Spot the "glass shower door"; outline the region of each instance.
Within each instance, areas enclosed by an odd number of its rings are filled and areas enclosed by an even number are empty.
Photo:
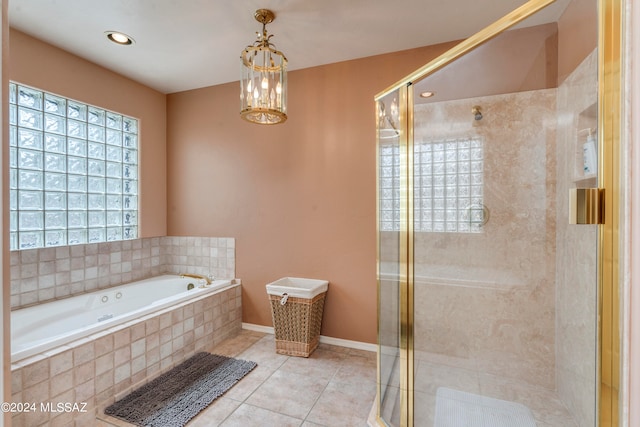
[[[598,225],[569,225],[569,189],[597,186],[597,51],[594,47],[569,74],[559,79],[556,46],[560,29],[555,23],[520,27],[505,32],[412,85],[414,91],[412,169],[413,196],[414,336],[414,425],[427,427],[539,425],[564,426],[596,426],[597,318],[597,257]]]
[[[570,2],[531,0],[376,96],[378,119],[378,275],[379,305],[378,424],[387,426],[472,427],[551,426],[618,426],[620,374],[619,284],[620,138],[621,121],[620,51],[621,28],[619,3],[607,0]],[[540,9],[550,13],[545,20],[536,15]]]
[[[377,114],[378,120],[377,131],[378,141],[377,145],[378,261],[378,341],[379,345],[378,358],[378,420],[389,426],[400,426],[401,408],[401,302],[402,290],[406,285],[407,260],[406,255],[406,234],[402,235],[402,228],[407,226],[402,217],[406,215],[406,209],[400,209],[406,201],[406,191],[401,192],[401,182],[406,184],[406,138],[401,128],[407,124],[401,124],[399,107],[400,91],[395,91],[377,102]],[[404,162],[400,162],[401,153],[404,153]]]

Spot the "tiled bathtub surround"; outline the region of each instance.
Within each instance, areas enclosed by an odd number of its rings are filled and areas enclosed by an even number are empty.
[[[164,267],[167,272],[176,273],[187,272],[205,275],[211,275],[219,279],[230,279],[235,278],[235,238],[183,237],[168,236],[161,238],[161,250]]]
[[[35,402],[40,409],[40,402],[63,403],[86,403],[86,413],[36,411],[32,413],[15,414],[12,425],[16,427],[41,425],[60,426],[74,425],[79,426],[94,425],[96,408],[113,402],[134,387],[140,385],[188,358],[192,355],[239,333],[241,329],[241,287],[237,285],[219,293],[138,319],[44,354],[24,360],[12,366],[12,384],[13,402]]]
[[[235,238],[201,237],[182,237],[166,236],[123,241],[17,251],[11,252],[11,305],[12,309],[35,304],[118,285],[164,273],[182,273],[186,272],[206,275],[210,274],[217,278],[235,278]]]

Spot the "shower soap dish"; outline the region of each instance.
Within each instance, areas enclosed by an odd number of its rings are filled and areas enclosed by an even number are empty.
[[[308,357],[318,346],[325,299],[328,288],[328,281],[303,278],[285,277],[268,284],[266,286],[271,306],[277,353],[286,355]]]

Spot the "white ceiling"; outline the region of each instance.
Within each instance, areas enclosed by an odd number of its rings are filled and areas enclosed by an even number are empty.
[[[12,27],[115,71],[164,93],[170,93],[235,81],[239,78],[241,49],[254,42],[261,25],[252,18],[256,9],[265,8],[273,10],[276,15],[275,21],[267,26],[273,42],[289,59],[289,70],[293,70],[466,38],[525,2],[521,0],[9,0],[9,22]],[[569,0],[559,0],[540,13],[533,24],[556,21]],[[115,30],[129,34],[136,40],[132,46],[120,46],[108,41],[104,31]]]

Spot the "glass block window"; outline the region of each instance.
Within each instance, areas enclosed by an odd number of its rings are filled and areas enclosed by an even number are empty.
[[[398,231],[400,227],[400,161],[399,146],[397,142],[389,144],[381,144],[379,150],[380,184],[379,188],[380,194],[379,200],[380,204],[379,208],[380,214],[380,231]]]
[[[426,232],[481,232],[484,218],[483,205],[483,146],[481,138],[465,138],[459,139],[415,144],[414,161],[414,230]]]
[[[136,119],[12,82],[10,86],[10,249],[15,250],[111,241],[138,238],[138,123]]]
[[[485,217],[483,201],[483,142],[481,138],[462,138],[439,141],[424,141],[414,143],[414,231],[419,232],[452,232],[481,233]],[[380,147],[380,231],[399,231],[399,154],[398,147],[389,145]]]

